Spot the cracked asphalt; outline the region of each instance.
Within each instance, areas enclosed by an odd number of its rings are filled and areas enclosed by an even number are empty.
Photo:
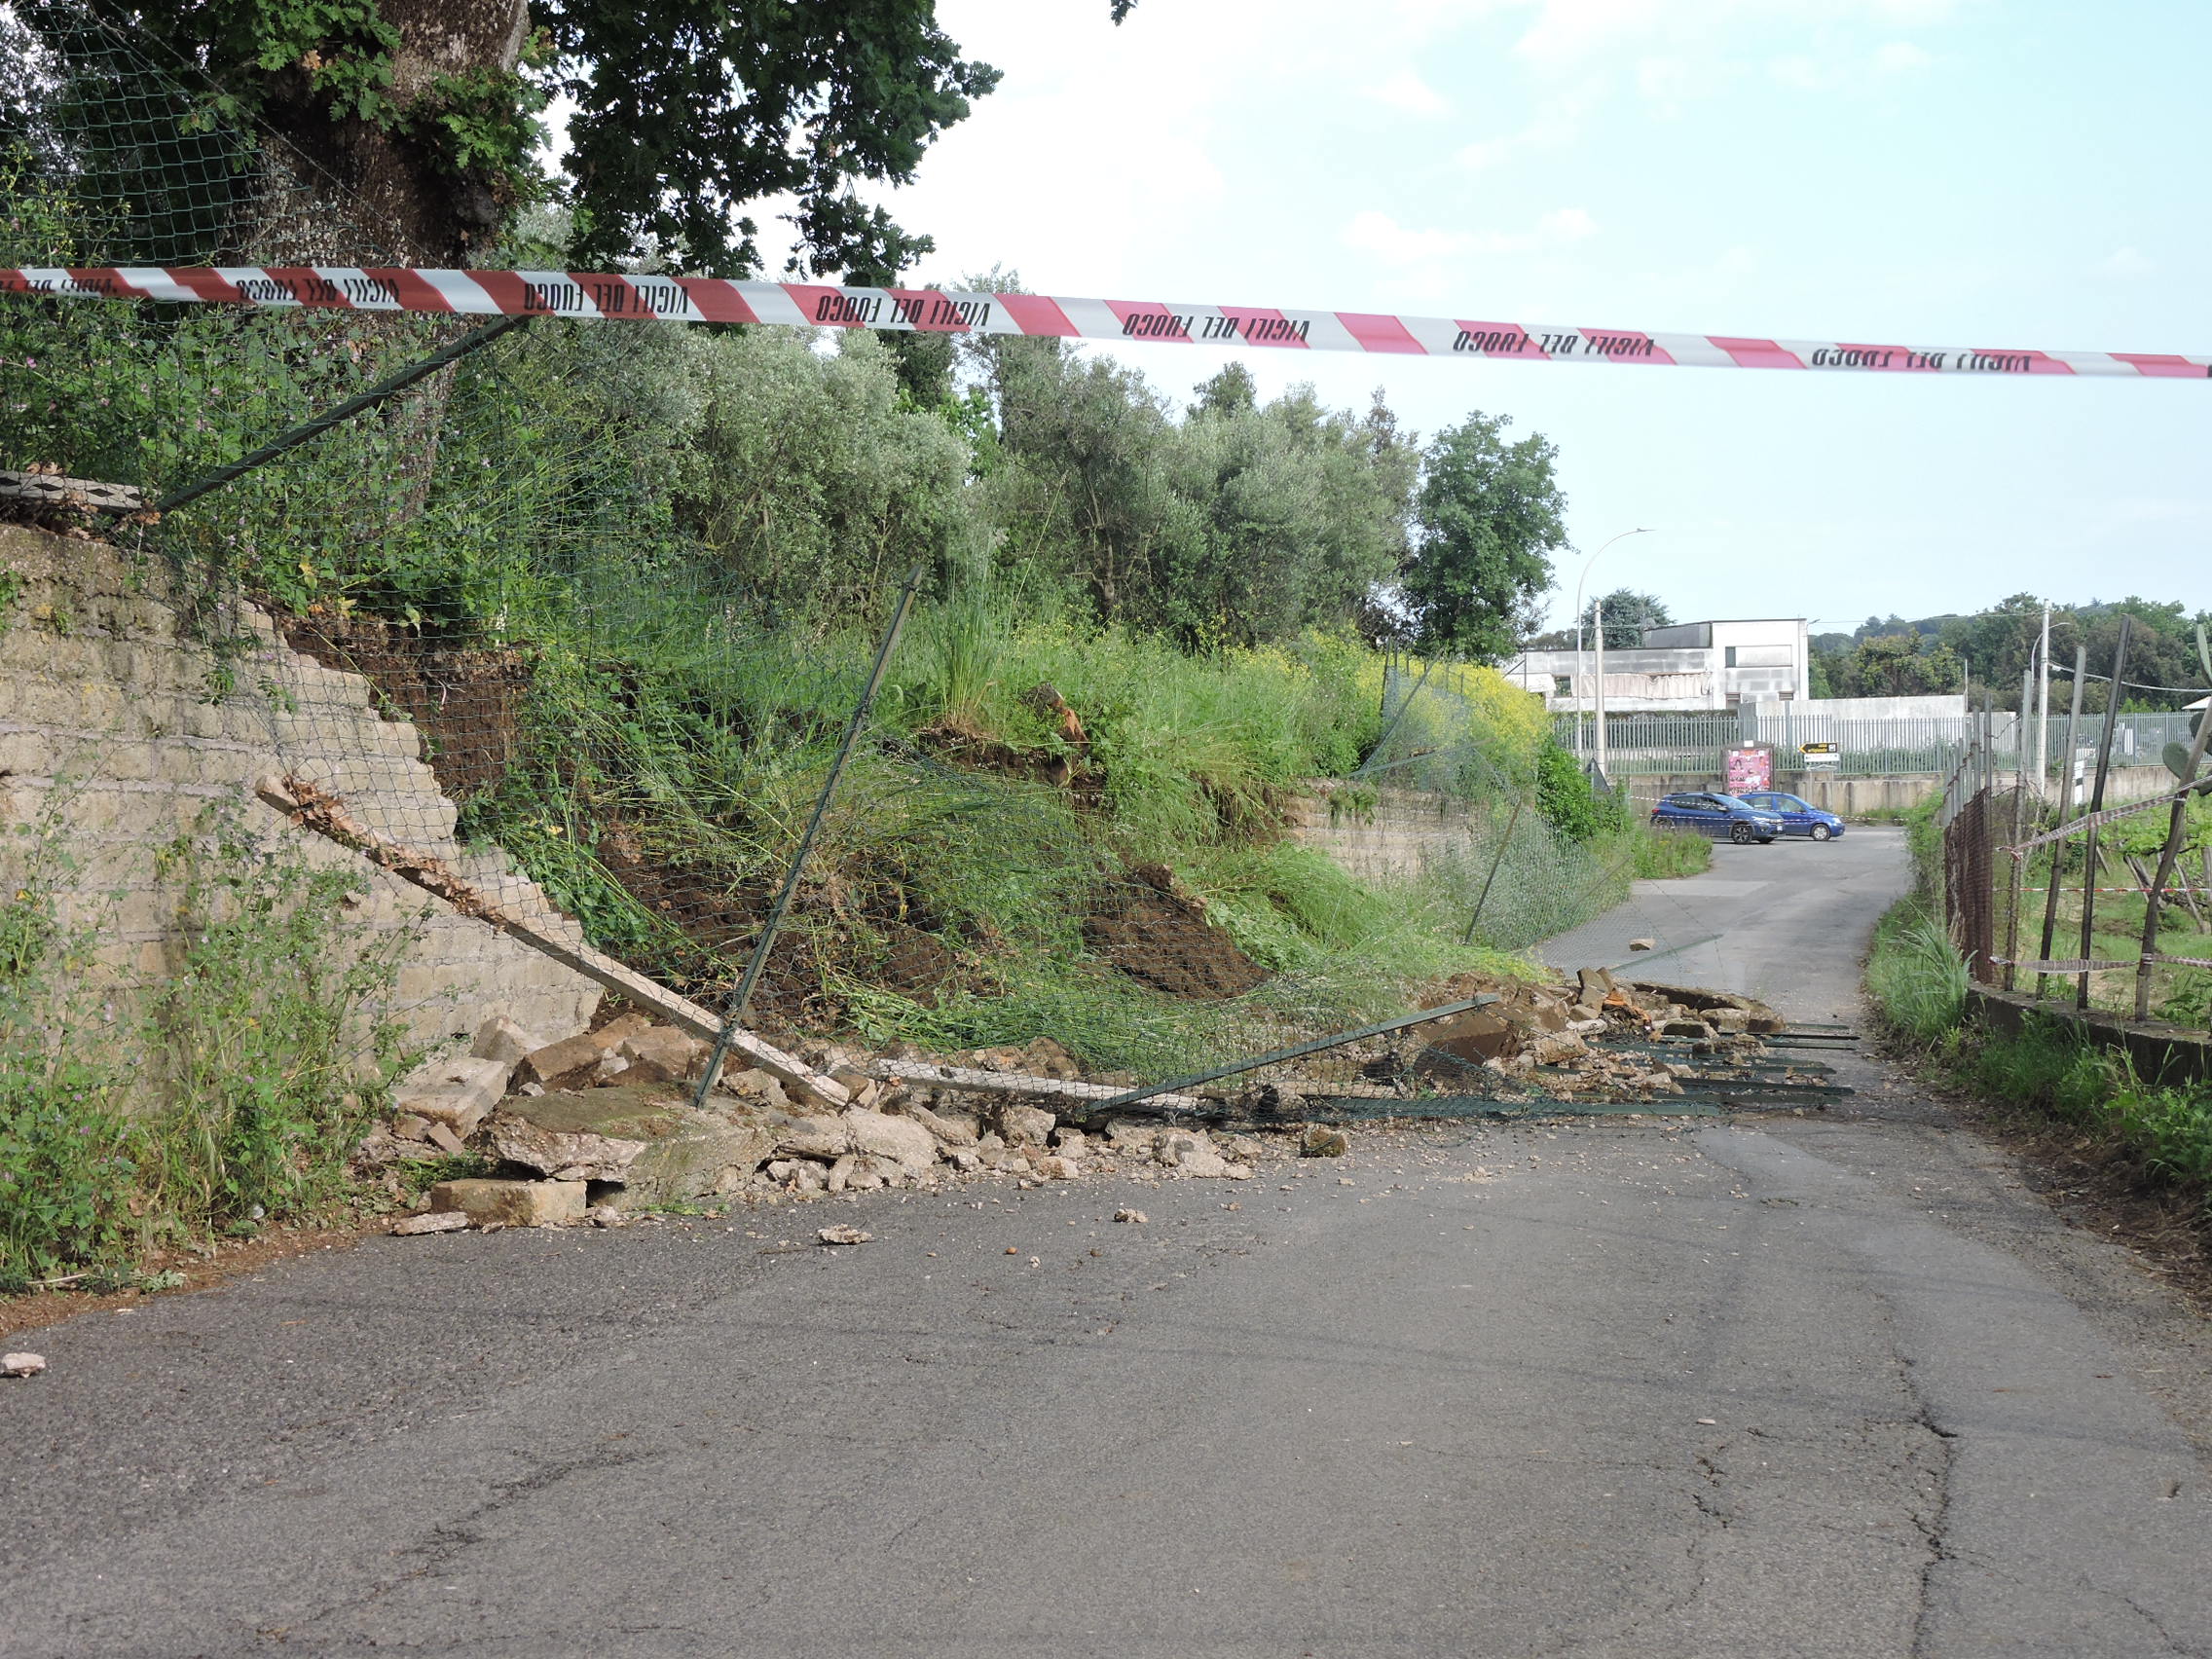
[[[1059,1190],[889,1195],[626,1231],[388,1238],[37,1334],[51,1374],[0,1390],[0,1653],[118,1656],[387,1651],[474,1655],[1241,1655],[2126,1656],[2212,1653],[2212,1347],[2204,1325],[2120,1248],[2065,1226],[2019,1183],[2008,1159],[1871,1060],[1849,1068],[1861,1093],[1828,1113],[1356,1132],[1350,1160],[1272,1162],[1252,1182],[1091,1180]],[[1641,889],[1631,909],[1551,948],[1562,964],[1606,959],[1607,927],[1654,933],[1701,977],[1757,990],[1803,1019],[1855,1018],[1855,958],[1905,866],[1897,836],[1856,830],[1831,846],[1722,847],[1711,876]],[[876,1236],[860,1249],[796,1248],[828,1221],[857,1221]]]

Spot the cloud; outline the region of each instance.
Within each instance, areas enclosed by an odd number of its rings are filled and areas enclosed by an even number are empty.
[[[2120,248],[2095,265],[2094,270],[2099,275],[2122,277],[2133,277],[2151,275],[2157,271],[2157,264],[2130,244]]]
[[[1427,117],[1441,116],[1451,109],[1450,103],[1412,70],[1401,70],[1380,85],[1366,89],[1366,95],[1407,114]]]
[[[1346,224],[1340,240],[1348,247],[1370,256],[1382,270],[1378,285],[1403,295],[1431,298],[1447,293],[1462,277],[1465,265],[1483,257],[1549,254],[1596,236],[1600,229],[1588,210],[1570,206],[1548,210],[1528,230],[1466,231],[1415,228],[1404,225],[1387,213],[1368,208],[1356,214]]]
[[[1934,61],[1926,51],[1909,42],[1896,41],[1884,45],[1875,55],[1875,63],[1878,70],[1884,73],[1905,73],[1925,68]]]

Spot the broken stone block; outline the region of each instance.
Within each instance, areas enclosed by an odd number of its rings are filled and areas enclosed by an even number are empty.
[[[671,1026],[652,1026],[649,1031],[641,1031],[633,1038],[625,1038],[614,1051],[629,1061],[635,1082],[645,1084],[679,1084],[688,1077],[696,1077],[706,1057],[706,1044]]]
[[[1587,1046],[1582,1038],[1572,1033],[1563,1031],[1538,1037],[1529,1051],[1530,1057],[1537,1065],[1552,1065],[1587,1052]]]
[[[1714,1034],[1704,1020],[1684,1016],[1666,1019],[1659,1027],[1659,1034],[1663,1036],[1703,1040],[1709,1040]]]
[[[938,1159],[938,1139],[922,1124],[903,1117],[894,1117],[856,1107],[844,1113],[843,1120],[852,1147],[858,1152],[878,1156],[911,1170],[927,1170]]]
[[[1087,1138],[1083,1131],[1072,1127],[1062,1126],[1057,1129],[1052,1137],[1054,1148],[1061,1156],[1069,1158],[1081,1158],[1086,1150]]]
[[[588,1085],[606,1051],[591,1036],[579,1035],[536,1050],[525,1056],[516,1069],[516,1075],[522,1082],[537,1084],[549,1093]]]
[[[777,1154],[830,1161],[841,1157],[851,1150],[850,1134],[843,1120],[825,1118],[796,1118],[778,1121],[774,1124],[774,1150]]]
[[[1348,1138],[1344,1130],[1324,1124],[1314,1124],[1307,1126],[1301,1138],[1300,1153],[1302,1157],[1343,1157],[1348,1154]]]
[[[860,1162],[859,1155],[848,1153],[835,1161],[829,1169],[827,1175],[827,1190],[832,1194],[843,1193],[851,1187]]]
[[[588,1040],[604,1051],[614,1052],[628,1039],[652,1029],[652,1022],[648,1016],[638,1013],[629,1013],[617,1016],[603,1026],[587,1034]]]
[[[390,1229],[391,1235],[404,1236],[428,1235],[464,1230],[470,1225],[468,1216],[458,1209],[446,1211],[429,1211],[405,1217]]]
[[[389,1134],[396,1139],[412,1141],[426,1141],[431,1124],[429,1120],[411,1113],[402,1113],[395,1117],[389,1127]]]
[[[1630,940],[1628,947],[1632,952],[1653,951],[1657,949],[1657,942],[1655,939],[1647,938]]]
[[[855,1246],[871,1241],[872,1235],[865,1231],[849,1226],[833,1226],[819,1230],[817,1236],[821,1243],[831,1246]]]
[[[1040,1108],[1010,1102],[1001,1107],[998,1114],[999,1132],[1009,1146],[1047,1146],[1057,1124],[1053,1114]]]
[[[779,1080],[757,1067],[732,1073],[726,1069],[718,1080],[718,1088],[758,1102],[776,1111],[790,1110],[792,1104]]]
[[[427,1125],[424,1138],[449,1156],[461,1156],[465,1149],[463,1140],[443,1123],[432,1123]]]
[[[973,1149],[956,1147],[948,1150],[945,1156],[948,1161],[956,1168],[965,1173],[973,1173],[983,1167],[980,1156]]]
[[[500,1121],[528,1125],[529,1135],[506,1144],[539,1146],[547,1162],[568,1154],[571,1167],[584,1166],[583,1154],[595,1150],[611,1163],[622,1142],[641,1147],[617,1174],[590,1178],[621,1181],[622,1189],[607,1200],[625,1210],[703,1198],[733,1189],[747,1180],[774,1149],[772,1126],[750,1114],[717,1111],[697,1112],[660,1087],[622,1083],[605,1088],[547,1094],[532,1101],[509,1100]]]
[[[0,1376],[16,1378],[27,1378],[47,1372],[48,1362],[44,1356],[33,1352],[11,1352],[0,1356]]]
[[[459,1212],[474,1227],[555,1225],[581,1220],[586,1206],[586,1187],[583,1181],[525,1181],[474,1178],[436,1183],[429,1192],[432,1212]]]
[[[646,1144],[644,1139],[619,1138],[589,1130],[562,1130],[542,1127],[529,1116],[503,1112],[492,1118],[489,1131],[495,1153],[503,1161],[529,1167],[554,1180],[622,1182]],[[563,1122],[559,1103],[547,1110],[545,1101],[562,1097],[541,1096],[525,1111]]]
[[[1074,1180],[1080,1177],[1081,1171],[1080,1166],[1073,1159],[1056,1155],[1048,1155],[1037,1160],[1034,1165],[1035,1172],[1041,1178],[1047,1180]]]
[[[545,1039],[527,1032],[506,1015],[497,1014],[489,1018],[479,1027],[470,1051],[471,1056],[499,1061],[511,1069],[531,1053],[546,1046]]]
[[[1124,1207],[1117,1210],[1112,1219],[1115,1223],[1141,1224],[1147,1222],[1148,1218],[1145,1212],[1132,1208]]]
[[[1454,1058],[1477,1064],[1485,1060],[1499,1057],[1513,1051],[1519,1041],[1513,1024],[1491,1007],[1472,1010],[1418,1029],[1428,1047]]]
[[[591,1081],[596,1085],[603,1085],[610,1082],[630,1069],[630,1061],[616,1051],[603,1051],[591,1075]]]
[[[1580,994],[1579,1000],[1590,1005],[1602,1005],[1606,995],[1614,989],[1615,983],[1608,970],[1602,968],[1585,968],[1578,971],[1575,977]]]
[[[1268,1149],[1266,1144],[1256,1137],[1242,1134],[1226,1134],[1216,1136],[1216,1142],[1225,1157],[1240,1161],[1250,1161],[1266,1156]]]
[[[464,1055],[428,1063],[415,1071],[394,1089],[392,1100],[395,1113],[412,1115],[431,1123],[442,1124],[464,1140],[505,1092],[510,1069],[504,1062]]]
[[[902,1116],[925,1128],[941,1146],[951,1148],[974,1148],[978,1138],[973,1120],[940,1116],[915,1101],[910,1100],[903,1107]]]

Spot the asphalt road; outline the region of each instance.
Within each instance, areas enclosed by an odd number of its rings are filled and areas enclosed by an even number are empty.
[[[1352,1159],[1274,1164],[1251,1183],[1090,1181],[1060,1191],[890,1196],[606,1234],[526,1233],[385,1240],[37,1334],[52,1373],[0,1391],[0,1653],[120,1656],[377,1650],[465,1655],[1451,1656],[2145,1656],[2212,1653],[2206,1329],[2118,1248],[2058,1224],[1988,1146],[1869,1066],[1863,1095],[1826,1115],[1356,1133]],[[1896,836],[1856,830],[1830,847],[1722,848],[1711,877],[1663,885],[1563,949],[1595,948],[1607,925],[1730,938],[1712,969],[1812,1019],[1850,1017],[1855,956],[1903,866]],[[850,1251],[781,1247],[833,1219],[862,1223],[877,1241]]]

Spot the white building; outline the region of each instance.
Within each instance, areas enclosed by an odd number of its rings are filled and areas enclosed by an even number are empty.
[[[1604,702],[1608,715],[1734,710],[1743,705],[1800,700],[1808,696],[1810,654],[1808,624],[1804,618],[1703,621],[1643,630],[1641,647],[1604,651]],[[1562,714],[1595,708],[1597,658],[1594,637],[1584,649],[1530,650],[1507,662],[1502,671],[1519,685],[1545,698],[1547,709]]]

